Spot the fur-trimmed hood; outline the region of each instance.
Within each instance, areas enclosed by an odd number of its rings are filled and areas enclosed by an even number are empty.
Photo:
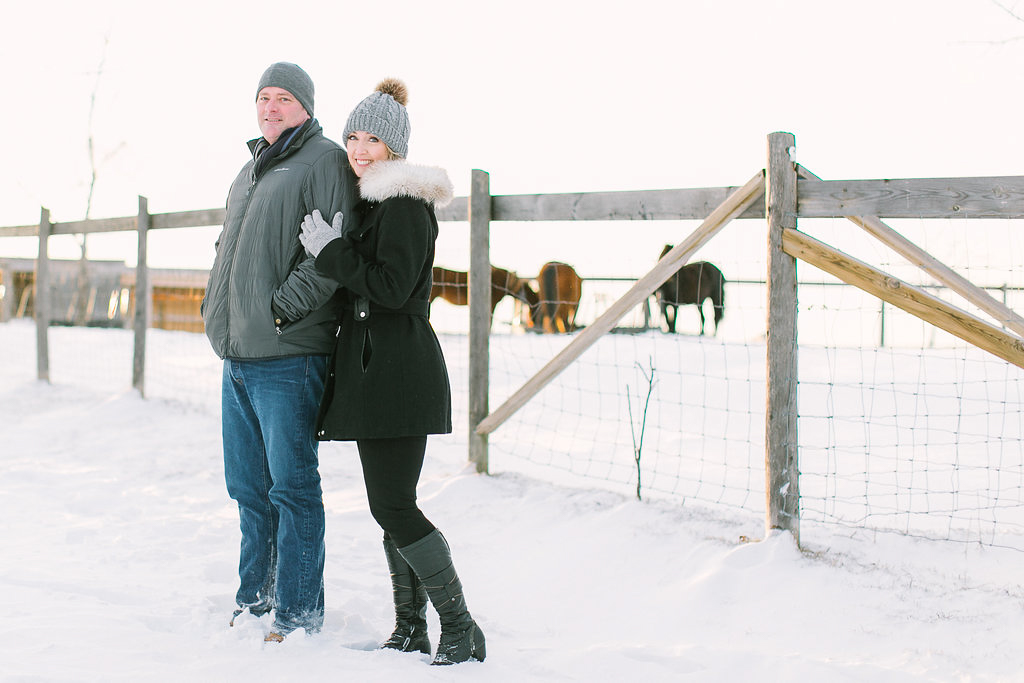
[[[389,198],[403,196],[421,199],[439,208],[446,206],[453,200],[454,189],[445,170],[441,168],[411,164],[404,160],[376,161],[366,171],[359,182],[361,197],[367,200],[381,202]]]

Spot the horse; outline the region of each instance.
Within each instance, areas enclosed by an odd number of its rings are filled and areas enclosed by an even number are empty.
[[[558,262],[550,262],[543,265],[536,279],[538,286],[537,296],[538,301],[530,306],[531,326],[535,329],[539,327],[546,333],[560,332],[565,333],[576,329],[575,318],[581,296],[582,280],[570,265]]]
[[[725,278],[719,269],[708,261],[685,264],[665,282],[656,292],[656,297],[670,333],[675,333],[677,308],[681,305],[696,304],[700,317],[700,336],[705,334],[705,318],[703,310],[703,302],[707,299],[711,300],[714,312],[715,334],[725,311],[724,292]],[[672,249],[674,245],[666,245],[661,254],[661,259]]]
[[[468,272],[457,271],[435,266],[432,269],[432,285],[428,301],[432,302],[439,297],[455,305],[468,306],[469,295]],[[490,312],[492,317],[497,304],[508,294],[529,305],[531,298],[536,299],[536,294],[525,280],[520,279],[515,272],[491,265],[491,293]]]

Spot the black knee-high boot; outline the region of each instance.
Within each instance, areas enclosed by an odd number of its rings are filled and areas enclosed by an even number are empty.
[[[440,532],[436,529],[424,538],[398,550],[419,578],[439,616],[442,631],[433,664],[444,665],[465,662],[472,657],[483,662],[486,654],[484,634],[468,612],[461,583],[453,565],[449,546]]]
[[[431,651],[425,616],[427,601],[427,594],[418,578],[390,538],[385,538],[383,542],[386,557],[391,577],[395,610],[395,625],[394,632],[381,648],[394,649],[406,652],[418,651],[429,655]]]

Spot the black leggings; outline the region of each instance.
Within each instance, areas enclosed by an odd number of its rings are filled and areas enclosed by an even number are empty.
[[[384,531],[399,548],[412,544],[436,529],[418,508],[416,490],[424,459],[426,444],[426,436],[358,440],[357,445],[371,514]]]

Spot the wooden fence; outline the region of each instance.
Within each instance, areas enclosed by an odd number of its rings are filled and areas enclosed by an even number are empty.
[[[924,179],[823,181],[792,161],[795,139],[790,133],[770,133],[766,167],[740,186],[650,191],[491,196],[487,172],[473,170],[470,196],[459,198],[437,214],[440,221],[468,221],[470,225],[470,331],[469,456],[481,473],[488,470],[487,437],[633,308],[648,297],[731,219],[766,219],[766,278],[768,294],[766,378],[766,528],[790,530],[799,543],[799,483],[797,415],[797,259],[803,259],[824,271],[1016,365],[1024,368],[1024,319],[887,227],[880,218],[1024,218],[1024,176]],[[494,411],[488,405],[490,295],[489,232],[493,221],[586,221],[590,220],[701,220],[701,224],[536,374]],[[0,236],[40,236],[36,275],[39,378],[48,379],[47,329],[49,320],[47,239],[51,235],[136,230],[139,248],[136,286],[140,294],[134,313],[135,345],[133,384],[142,393],[144,388],[145,331],[150,314],[150,283],[145,254],[149,230],[222,224],[224,209],[150,215],[145,198],[140,197],[137,216],[52,224],[47,209],[42,209],[39,225],[0,227]],[[987,322],[817,241],[797,230],[797,218],[846,217],[993,318]]]

